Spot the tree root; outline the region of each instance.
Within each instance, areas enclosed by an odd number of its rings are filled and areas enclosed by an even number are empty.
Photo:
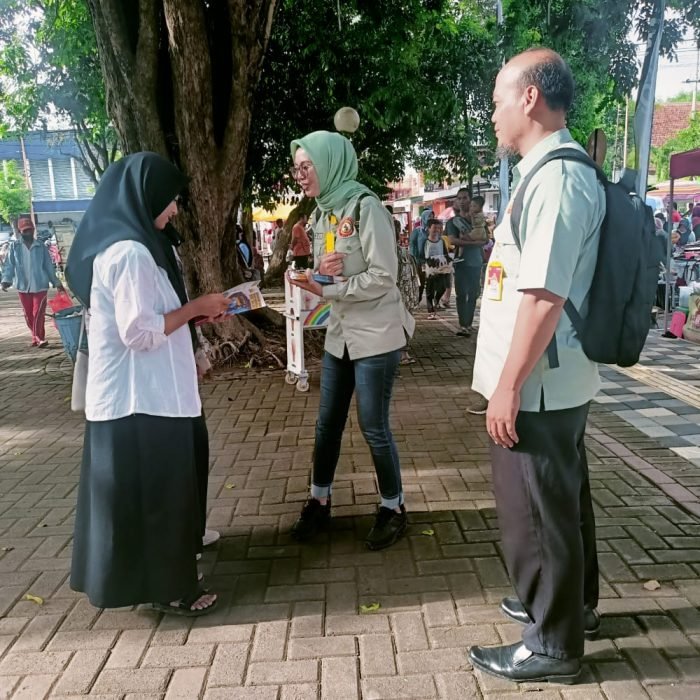
[[[229,368],[237,367],[248,370],[254,369],[258,372],[286,370],[287,357],[286,336],[286,324],[282,315],[272,309],[266,315],[256,312],[245,317],[241,315],[235,318],[240,325],[234,338],[221,332],[226,330],[212,328],[208,338],[202,345],[215,368],[217,376],[223,376],[222,372]],[[306,362],[311,365],[322,356],[325,333],[321,331],[307,331],[304,338]]]
[[[270,356],[276,361],[278,365],[281,369],[285,369],[286,365],[272,352],[270,350],[266,350],[266,354]]]

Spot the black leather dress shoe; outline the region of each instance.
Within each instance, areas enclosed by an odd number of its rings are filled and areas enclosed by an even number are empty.
[[[469,657],[473,666],[484,672],[502,679],[517,682],[549,682],[567,684],[575,683],[581,671],[581,663],[579,659],[562,660],[533,653],[521,642],[511,645],[495,647],[487,647],[475,646],[470,649]]]
[[[531,621],[521,602],[516,597],[507,597],[502,600],[500,607],[502,611],[506,616],[519,623],[528,625]],[[600,616],[596,609],[584,608],[584,633],[585,639],[591,641],[596,639],[599,634],[601,625]]]

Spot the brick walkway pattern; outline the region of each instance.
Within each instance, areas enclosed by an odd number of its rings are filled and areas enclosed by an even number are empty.
[[[318,392],[316,370],[308,395],[285,384],[282,372],[236,371],[202,387],[211,435],[210,525],[222,530],[223,539],[203,556],[202,567],[209,585],[220,594],[220,607],[214,615],[194,621],[164,617],[146,609],[96,610],[68,587],[73,517],[82,437],[82,419],[69,411],[70,369],[51,331],[52,350],[29,349],[16,296],[9,294],[0,300],[0,698],[40,700],[46,698],[261,700],[436,698],[514,699],[532,691],[542,700],[698,700],[700,691],[700,518],[693,511],[700,487],[700,468],[654,438],[628,422],[618,406],[602,403],[593,405],[588,446],[600,550],[603,626],[600,640],[587,644],[583,682],[576,686],[517,686],[473,672],[466,656],[469,645],[507,643],[519,639],[519,629],[499,614],[497,604],[511,590],[500,552],[483,418],[465,415],[475,342],[453,336],[453,315],[430,323],[420,311],[418,335],[411,348],[419,362],[401,370],[395,396],[393,427],[401,455],[410,521],[408,536],[388,551],[370,553],[361,544],[378,497],[370,457],[353,415],[348,425],[334,495],[334,524],[331,534],[301,547],[286,534],[307,494]]]

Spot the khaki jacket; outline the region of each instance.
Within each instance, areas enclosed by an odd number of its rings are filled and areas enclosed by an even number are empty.
[[[351,360],[382,354],[404,348],[407,337],[412,336],[416,322],[404,306],[397,284],[398,261],[396,251],[395,232],[391,216],[376,197],[368,196],[360,201],[359,232],[354,218],[357,199],[349,200],[340,211],[321,214],[313,224],[315,265],[317,269],[321,258],[326,252],[326,235],[331,232],[335,237],[335,251],[345,254],[343,276],[348,279],[341,283],[323,286],[323,297],[331,302],[331,312],[326,335],[325,350],[338,358],[342,358],[346,346]]]

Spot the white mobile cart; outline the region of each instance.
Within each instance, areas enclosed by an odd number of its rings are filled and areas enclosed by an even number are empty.
[[[325,301],[320,297],[299,287],[293,286],[285,276],[285,313],[286,321],[287,361],[286,383],[295,385],[298,391],[305,392],[309,390],[308,373],[305,367],[304,342],[304,331],[326,328],[330,314],[330,303]]]

